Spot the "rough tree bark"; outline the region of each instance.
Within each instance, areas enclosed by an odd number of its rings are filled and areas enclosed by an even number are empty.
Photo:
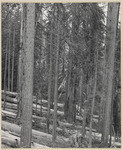
[[[59,57],[59,53],[60,39],[60,7],[58,3],[57,6],[57,10],[58,8],[57,13],[58,16],[57,17],[58,22],[57,23],[57,41],[56,56],[55,71],[55,83],[54,98],[54,110],[53,125],[53,129],[52,136],[53,146],[54,146],[56,138],[56,134],[57,120],[57,106],[58,92],[58,73],[59,67],[58,69]]]
[[[34,40],[35,32],[34,28],[35,24],[35,4],[29,3],[28,4],[24,4],[23,7],[25,13],[24,14],[24,20],[25,24],[24,28],[26,32],[22,33],[24,34],[23,42],[24,50],[24,78],[23,76],[24,81],[22,89],[22,119],[21,136],[21,147],[23,147],[27,148],[31,147],[32,129],[32,111],[33,93],[33,72],[34,54]]]
[[[109,3],[108,6],[107,23],[107,36],[106,41],[106,73],[106,91],[105,95],[106,99],[105,108],[105,112],[103,120],[104,123],[103,128],[102,139],[103,147],[108,147],[108,138],[110,130],[111,115],[111,111],[112,95],[113,80],[114,68],[114,60],[115,48],[116,34],[116,30],[118,19],[119,3]]]
[[[52,67],[53,63],[52,60],[53,62],[53,58],[52,54],[53,56],[52,51],[52,35],[53,29],[52,25],[53,21],[53,13],[52,11],[51,20],[51,26],[50,41],[50,66],[49,70],[48,85],[48,103],[47,118],[47,131],[49,134],[49,125],[50,113],[51,99],[51,92],[52,78],[52,71],[53,67],[52,69],[53,65]]]
[[[99,112],[99,122],[98,120],[99,124],[98,122],[99,126],[98,131],[101,132],[102,130],[102,123],[104,112],[104,107],[105,93],[105,87],[104,89],[106,82],[106,67],[105,69],[106,61],[105,59],[106,55],[106,47],[104,50],[104,56],[102,57],[104,57],[102,62],[103,66],[103,76],[102,81],[103,79],[102,84],[103,82],[102,88],[103,86],[102,92],[100,105]]]

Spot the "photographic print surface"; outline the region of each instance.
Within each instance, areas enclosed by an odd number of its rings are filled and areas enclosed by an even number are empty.
[[[121,38],[120,3],[106,3],[98,2],[92,3],[90,2],[86,3],[1,3],[1,41],[2,45],[1,49],[2,55],[1,61],[2,63],[1,74],[2,78],[1,83],[2,87],[1,102],[1,112],[2,116],[1,123],[1,144],[2,148],[121,148],[121,59]]]

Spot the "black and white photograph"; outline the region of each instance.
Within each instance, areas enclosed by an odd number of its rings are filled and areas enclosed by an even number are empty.
[[[9,2],[1,2],[1,148],[121,148],[121,2],[92,2],[82,1],[80,2],[57,2],[38,3],[27,2],[23,3]]]

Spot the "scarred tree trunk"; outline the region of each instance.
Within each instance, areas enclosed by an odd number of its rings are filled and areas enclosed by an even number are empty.
[[[24,81],[22,89],[22,119],[21,136],[21,147],[23,147],[27,148],[31,147],[32,129],[32,110],[33,92],[33,72],[34,54],[34,38],[35,32],[34,28],[35,24],[35,4],[29,3],[23,5],[24,13],[24,31],[26,31],[27,32],[23,32],[23,39],[24,57],[24,75],[23,79]]]

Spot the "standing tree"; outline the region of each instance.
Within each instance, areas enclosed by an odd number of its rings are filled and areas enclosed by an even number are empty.
[[[19,54],[18,58],[19,56],[18,65],[18,71],[17,86],[17,90],[19,94],[18,99],[18,110],[16,118],[16,122],[18,119],[20,121],[21,120],[21,116],[22,102],[22,92],[23,78],[22,79],[23,75],[23,55],[24,57],[23,50],[23,31],[24,33],[23,29],[24,23],[23,24],[24,20],[24,14],[23,5],[21,4],[22,11],[21,12],[21,18],[20,33],[20,47],[19,52],[18,56]]]
[[[116,32],[117,25],[118,19],[119,3],[109,3],[108,5],[107,22],[107,30],[106,53],[106,76],[105,99],[105,107],[104,122],[103,128],[102,139],[103,147],[108,147],[108,138],[110,130],[111,115],[111,111],[112,95],[113,82],[114,66],[114,56],[115,52]]]
[[[6,106],[6,89],[7,91],[6,86],[6,80],[7,66],[7,56],[8,42],[8,37],[7,40],[6,49],[5,54],[6,52],[5,57],[5,63],[4,76],[4,90],[5,94],[4,103],[3,109],[5,110]]]
[[[13,82],[14,76],[14,60],[15,46],[15,29],[14,27],[13,40],[13,44],[12,57],[12,65],[11,78],[11,90],[13,93],[13,84],[14,80]]]
[[[50,40],[50,64],[49,73],[48,77],[49,75],[48,80],[48,104],[47,119],[47,130],[49,134],[49,124],[50,114],[51,100],[51,96],[52,82],[52,76],[53,62],[53,56],[52,51],[53,53],[52,48],[53,44],[52,46],[53,32],[53,13],[52,11],[51,20],[51,25]],[[53,7],[52,9],[54,9],[54,4]]]
[[[53,143],[53,147],[55,142],[56,138],[56,134],[57,122],[57,106],[58,92],[58,73],[59,67],[58,69],[59,58],[59,54],[60,40],[60,14],[61,16],[60,11],[60,4],[55,5],[57,6],[57,43],[56,52],[56,56],[55,71],[55,83],[54,98],[54,111],[53,126],[52,137]]]
[[[8,91],[10,91],[10,65],[11,61],[10,63],[11,56],[10,58],[11,52],[11,15],[9,15],[10,24],[9,25],[9,41],[8,54]]]
[[[21,136],[21,147],[23,147],[27,148],[31,147],[32,128],[32,110],[33,92],[33,74],[34,50],[34,38],[35,32],[34,28],[35,24],[35,4],[27,3],[29,4],[23,4],[24,16],[23,36],[23,41],[24,59],[24,72],[23,79],[24,81],[22,89],[22,119]]]

